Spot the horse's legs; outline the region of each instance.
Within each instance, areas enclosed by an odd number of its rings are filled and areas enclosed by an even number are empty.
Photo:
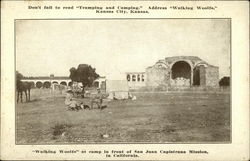
[[[17,102],[19,102],[19,90],[17,93]]]
[[[28,99],[30,102],[30,89],[28,89]]]

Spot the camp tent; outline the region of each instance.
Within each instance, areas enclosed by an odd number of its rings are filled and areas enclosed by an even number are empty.
[[[129,97],[129,89],[128,84],[126,80],[107,80],[106,83],[106,91],[109,95],[109,97],[107,98],[114,99],[128,99]]]

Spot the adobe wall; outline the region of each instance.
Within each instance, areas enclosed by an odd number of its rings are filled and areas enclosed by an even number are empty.
[[[206,73],[206,67],[202,66],[199,67],[200,71],[200,86],[206,86],[206,76],[207,78]]]
[[[211,86],[215,87],[219,86],[219,68],[214,66],[210,66],[206,67],[206,86]]]
[[[191,56],[179,56],[177,57],[168,57],[163,60],[159,60],[155,65],[146,69],[146,77],[147,75],[146,82],[146,86],[152,86],[156,87],[160,85],[172,86],[171,85],[171,83],[174,87],[176,85],[175,80],[171,78],[172,69],[171,69],[173,65],[177,62],[182,61],[186,62],[190,65],[191,69],[191,75],[190,80],[180,80],[186,83],[184,83],[184,85],[181,81],[180,85],[191,86],[193,86],[193,81],[194,71],[195,67],[199,67],[200,72],[199,75],[199,79],[200,83],[199,86],[218,86],[219,78],[219,68],[215,66],[210,65],[201,59],[197,57]],[[191,82],[189,84],[185,82],[187,81]],[[179,81],[179,78],[176,79]],[[180,79],[184,79],[182,78],[180,77]],[[179,83],[176,84],[179,85]]]
[[[153,66],[154,67],[150,67],[146,69],[146,76],[147,74],[146,81],[146,86],[158,86],[163,84],[165,85],[169,85],[170,81],[170,70],[162,67],[163,68],[160,68]]]

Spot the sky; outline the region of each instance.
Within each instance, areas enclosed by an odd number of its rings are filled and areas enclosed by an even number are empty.
[[[220,78],[226,76],[230,76],[230,21],[227,19],[128,19],[101,19],[97,20],[16,20],[16,69],[25,76],[48,76],[53,73],[56,76],[69,76],[69,68],[76,67],[80,64],[88,64],[95,68],[99,75],[105,76],[109,79],[125,79],[125,72],[143,72],[147,67],[155,64],[158,60],[173,56],[197,56],[212,65],[219,66]]]

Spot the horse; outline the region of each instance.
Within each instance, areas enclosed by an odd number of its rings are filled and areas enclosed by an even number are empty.
[[[23,82],[19,80],[17,82],[17,102],[19,102],[19,96],[21,99],[21,103],[22,101],[22,95],[24,91],[26,98],[26,102],[30,101],[30,97],[31,83],[29,82]],[[28,92],[28,97],[27,95]]]

